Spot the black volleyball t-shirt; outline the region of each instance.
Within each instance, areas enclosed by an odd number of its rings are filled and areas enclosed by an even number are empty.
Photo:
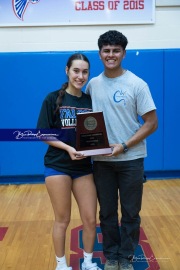
[[[82,92],[81,97],[77,97],[69,94],[65,92],[59,114],[61,125],[60,135],[59,139],[65,143],[75,148],[76,148],[76,114],[79,113],[88,112],[92,111],[92,105],[90,96]],[[49,145],[46,153],[44,157],[44,165],[53,169],[67,173],[79,174],[90,173],[92,168],[91,160],[90,156],[82,160],[72,161],[67,151],[54,147]],[[56,101],[58,96],[59,90],[57,90],[47,95],[42,104],[41,110],[39,116],[37,126],[38,129],[56,129],[56,120],[54,113],[56,106]]]

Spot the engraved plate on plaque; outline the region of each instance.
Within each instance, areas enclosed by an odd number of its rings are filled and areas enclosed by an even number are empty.
[[[110,154],[112,153],[112,149],[109,145],[103,114],[103,112],[90,112],[86,113],[81,113],[77,114],[77,118],[76,137],[76,150],[81,152],[86,156],[101,155],[106,154]]]

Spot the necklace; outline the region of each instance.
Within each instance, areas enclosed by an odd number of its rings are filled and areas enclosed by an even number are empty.
[[[71,90],[66,89],[66,91],[69,95],[73,96],[80,97],[82,96],[82,92],[75,93],[70,91]]]

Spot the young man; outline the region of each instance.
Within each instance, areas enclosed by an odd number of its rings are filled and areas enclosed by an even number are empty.
[[[101,35],[98,40],[99,54],[104,66],[104,71],[98,77],[92,78],[87,86],[86,92],[92,96],[93,111],[103,111],[108,135],[109,142],[113,149],[112,154],[104,156],[96,156],[93,163],[95,182],[98,194],[98,198],[100,206],[100,221],[103,238],[103,251],[106,258],[105,270],[133,270],[132,259],[139,240],[140,224],[140,218],[139,214],[141,207],[143,187],[144,169],[144,158],[147,155],[145,138],[156,130],[158,123],[156,113],[156,108],[150,93],[147,83],[128,70],[123,69],[122,62],[126,54],[127,39],[122,33],[112,30]],[[120,199],[121,219],[121,227],[119,231],[118,208],[118,203]],[[138,119],[138,115],[142,118],[144,123],[141,125]]]

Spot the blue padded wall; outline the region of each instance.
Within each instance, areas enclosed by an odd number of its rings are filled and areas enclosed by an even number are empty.
[[[180,159],[179,155],[180,151],[180,80],[179,76],[180,68],[179,70],[180,56],[180,50],[166,50],[164,53],[165,66],[164,71],[164,156],[163,154],[164,167],[168,170],[180,170]]]
[[[66,80],[65,71],[65,67],[68,57],[75,52],[47,52],[25,53],[0,53],[0,128],[35,128],[41,104],[44,98],[49,92],[58,89]],[[157,107],[157,111],[159,122],[159,127],[157,131],[147,139],[148,149],[148,156],[145,160],[145,170],[153,172],[155,171],[180,170],[179,162],[177,155],[180,149],[180,144],[178,140],[179,129],[178,122],[178,113],[179,95],[178,90],[180,84],[176,75],[180,58],[180,50],[128,50],[124,63],[124,67],[134,72],[148,83]],[[7,176],[39,175],[43,174],[43,159],[47,146],[40,142],[0,142],[0,177]],[[103,70],[103,66],[97,51],[84,51],[91,63],[90,78],[96,76]],[[176,150],[173,146],[169,150],[169,143],[176,142]]]
[[[66,80],[65,69],[66,61],[70,54],[71,53],[50,53],[5,53],[0,54],[0,72],[1,80],[0,101],[0,128],[35,128],[42,101],[48,92],[58,89],[63,81]],[[40,142],[0,142],[0,175],[26,175],[43,174],[43,157],[47,146]]]
[[[127,55],[124,62],[124,66],[146,81],[148,84],[157,108],[157,113],[159,121],[159,127],[157,131],[153,134],[147,138],[147,145],[148,155],[145,161],[145,170],[152,171],[163,170],[163,139],[162,141],[163,135],[163,50],[139,50],[137,51],[128,51]]]

